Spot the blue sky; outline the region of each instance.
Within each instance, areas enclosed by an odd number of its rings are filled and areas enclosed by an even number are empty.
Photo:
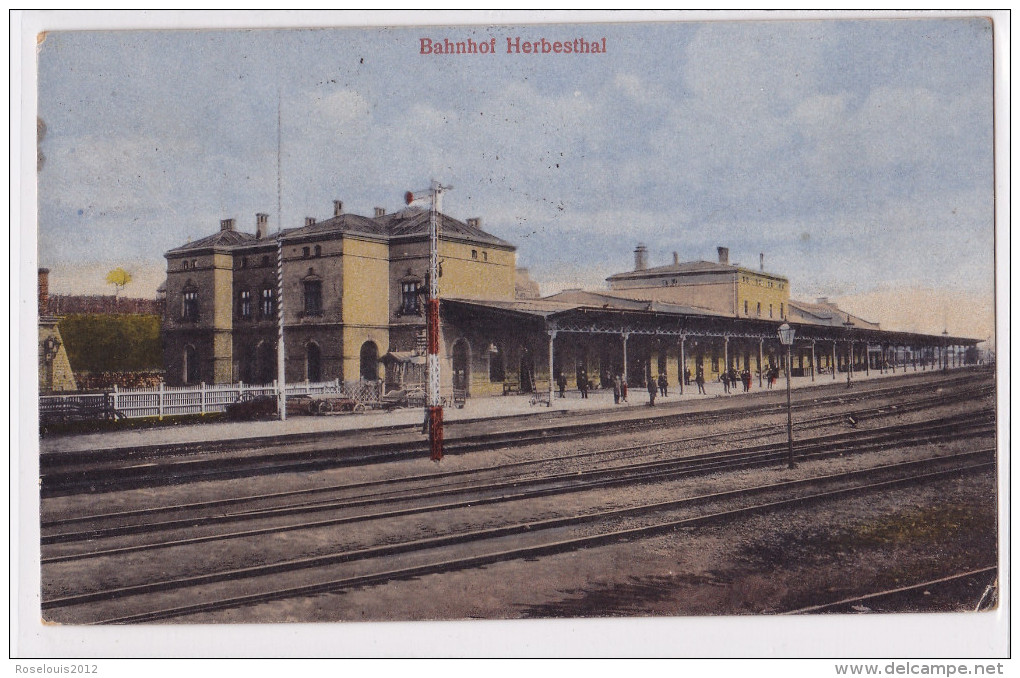
[[[330,216],[335,198],[349,211],[370,215],[375,205],[398,210],[404,190],[426,187],[431,177],[455,187],[444,199],[445,212],[460,218],[480,216],[489,231],[518,245],[518,260],[547,293],[571,286],[599,287],[610,274],[631,268],[636,243],[648,245],[651,265],[714,257],[716,245],[729,246],[732,260],[754,266],[763,252],[767,269],[789,276],[794,297],[869,298],[900,289],[986,300],[990,310],[993,285],[992,27],[981,19],[750,21],[365,29],[51,32],[39,49],[39,114],[47,126],[39,182],[39,256],[55,291],[104,291],[104,272],[120,264],[136,273],[131,295],[151,295],[161,280],[165,250],[216,231],[220,218],[235,217],[242,229],[254,231],[255,212],[269,212],[277,223],[277,96],[282,100],[282,220],[287,227]],[[605,55],[507,55],[506,37],[535,40],[607,39]],[[494,55],[420,55],[421,39],[497,40]]]

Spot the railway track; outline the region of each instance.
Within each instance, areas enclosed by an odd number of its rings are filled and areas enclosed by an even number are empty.
[[[974,452],[854,472],[767,485],[738,491],[555,518],[538,518],[516,523],[472,527],[431,536],[384,534],[379,542],[225,571],[206,571],[175,579],[150,581],[44,597],[43,609],[58,611],[52,620],[80,623],[130,623],[174,618],[230,607],[311,594],[511,559],[533,557],[701,524],[710,517],[737,516],[746,511],[770,510],[861,492],[994,467],[992,447]],[[777,463],[785,453],[777,445],[768,444],[684,458],[637,461],[614,468],[594,468],[584,471],[429,491],[386,491],[322,503],[256,508],[237,505],[232,516],[191,516],[163,526],[139,525],[88,526],[73,533],[43,535],[52,544],[170,530],[193,529],[196,523],[219,524],[383,505],[383,511],[296,524],[203,535],[103,549],[107,553],[62,554],[72,560],[94,558],[115,570],[118,558],[144,558],[147,551],[207,543],[221,549],[224,541],[360,521],[385,522],[424,512],[453,511],[599,489],[627,483],[660,483],[693,474]],[[956,421],[892,427],[874,431],[822,436],[800,447],[802,458],[830,456],[856,450],[915,445],[956,436],[979,439],[994,432],[993,416],[987,411],[980,416],[968,413]],[[44,553],[44,570],[60,566],[61,557]],[[336,578],[338,567],[347,575]],[[206,601],[196,606],[196,596]]]
[[[47,619],[80,623],[140,623],[178,618],[294,597],[302,597],[438,573],[484,566],[508,560],[539,557],[631,539],[640,539],[680,529],[707,526],[758,513],[783,510],[863,494],[892,490],[908,485],[966,473],[985,472],[995,467],[992,448],[933,459],[897,463],[858,471],[821,476],[626,508],[546,519],[373,546],[254,566],[43,599],[45,611],[62,610],[62,615],[47,614]]]
[[[994,598],[997,587],[997,565],[982,568],[923,582],[845,598],[836,601],[796,609],[783,613],[790,615],[846,613],[877,613],[899,611],[926,611],[932,607],[932,594],[947,594],[958,600],[961,592],[972,594],[974,602],[973,611],[981,611],[994,604]]]
[[[424,442],[368,444],[357,450],[340,450],[328,446],[300,451],[281,450],[225,455],[215,454],[176,456],[163,459],[129,458],[89,463],[73,457],[69,463],[41,461],[41,493],[45,497],[88,492],[95,493],[135,488],[285,472],[300,472],[413,458],[428,454]],[[851,415],[858,421],[870,417],[911,412],[960,401],[985,397],[994,393],[994,386],[973,383],[980,375],[966,375],[928,384],[872,389],[862,393],[851,392],[829,395],[795,403],[797,410],[837,407],[840,411],[795,422],[795,430],[802,431],[829,425]],[[517,447],[578,439],[590,435],[596,430],[602,435],[624,432],[647,426],[647,420],[635,421],[562,424],[546,428],[457,438],[446,442],[445,455],[456,455],[484,449]],[[733,417],[733,413],[726,409],[712,412],[669,414],[655,421],[658,427],[704,424]],[[742,417],[759,416],[785,412],[785,405],[767,403],[737,410]],[[852,407],[861,401],[894,396],[899,398],[921,395],[911,400],[862,408]],[[782,432],[782,424],[745,434],[748,438]],[[734,436],[730,433],[717,433],[706,437]],[[932,394],[933,387],[943,391]]]
[[[47,521],[42,526],[42,546],[93,541],[112,537],[155,533],[264,519],[298,517],[374,506],[425,503],[421,505],[335,519],[234,533],[238,537],[443,510],[459,506],[501,502],[629,484],[656,482],[707,473],[784,464],[787,455],[785,442],[753,445],[687,456],[620,461],[608,466],[603,458],[615,450],[570,457],[587,457],[588,464],[578,469],[548,472],[542,468],[562,463],[567,456],[521,463],[514,469],[491,467],[445,474],[445,478],[424,475],[396,482],[386,481],[316,489],[315,495],[330,493],[336,495],[309,501],[309,492],[283,493],[239,499],[228,504],[221,500],[203,503]],[[938,441],[943,442],[994,435],[994,415],[988,410],[952,418],[829,435],[798,441],[797,456],[801,461]],[[43,555],[43,564],[99,556],[99,550]],[[119,547],[103,551],[121,553],[180,545],[182,540]],[[647,454],[657,447],[657,455],[673,455],[670,442],[639,447]],[[227,537],[223,535],[207,535],[186,541],[193,544]],[[77,529],[60,531],[76,524]],[[345,490],[362,494],[343,494]]]

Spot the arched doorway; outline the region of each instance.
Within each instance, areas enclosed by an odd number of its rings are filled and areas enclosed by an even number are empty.
[[[201,382],[200,365],[197,349],[191,345],[187,345],[184,350],[183,359],[183,375],[185,384],[194,384]]]
[[[454,342],[452,353],[453,388],[456,390],[462,390],[467,394],[470,375],[470,348],[466,340],[462,338]]]
[[[534,391],[534,370],[533,361],[530,353],[525,352],[522,356],[519,363],[520,389],[521,393],[528,393]]]
[[[312,382],[318,382],[322,380],[321,367],[321,351],[317,342],[310,342],[306,348],[306,380]]]
[[[247,383],[255,383],[257,374],[256,353],[254,348],[250,346],[246,346],[240,349],[239,356],[239,375],[240,381]]]
[[[378,380],[378,348],[374,341],[367,341],[362,345],[360,353],[360,378],[369,381],[374,381]]]
[[[270,384],[276,377],[276,353],[275,348],[269,341],[261,341],[256,348],[256,382],[262,384]]]

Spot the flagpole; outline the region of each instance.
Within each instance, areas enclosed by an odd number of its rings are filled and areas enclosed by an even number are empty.
[[[283,298],[283,270],[281,172],[281,97],[278,90],[278,133],[277,166],[278,229],[277,238],[277,282],[276,307],[278,323],[277,364],[278,404],[278,411],[281,422],[286,420],[286,393]]]

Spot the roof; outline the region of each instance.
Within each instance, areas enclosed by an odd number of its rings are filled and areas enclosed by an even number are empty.
[[[609,276],[606,280],[622,280],[671,275],[687,275],[705,273],[717,273],[747,271],[760,275],[786,280],[784,276],[761,271],[757,271],[736,265],[699,260],[623,272]]]
[[[232,230],[221,230],[214,234],[169,250],[167,254],[212,248],[230,248],[258,241],[253,234]]]
[[[790,299],[788,303],[789,309],[788,315],[792,321],[818,325],[835,326],[842,326],[849,320],[857,328],[880,329],[879,324],[865,320],[839,308],[833,303],[811,303]]]
[[[361,234],[385,239],[428,237],[430,212],[419,208],[408,208],[398,212],[372,217],[346,213],[297,228],[285,229],[282,234],[283,240],[299,239],[342,234]],[[221,230],[214,234],[169,250],[167,255],[203,249],[214,248],[228,249],[275,243],[276,234],[260,239],[252,234],[234,230]],[[443,238],[461,239],[486,245],[516,250],[514,245],[475,226],[440,213],[440,233]]]
[[[429,231],[430,212],[426,210],[412,207],[393,213],[374,218],[374,220],[385,228],[391,237],[427,236]],[[440,213],[439,218],[439,228],[442,236],[460,238],[507,248],[516,249],[512,244],[469,224]]]
[[[603,291],[595,292],[583,290],[566,290],[543,299],[567,302],[591,308],[599,308],[617,310],[638,310],[689,315],[722,316],[727,315],[709,309],[654,300],[636,299],[624,293],[619,294],[614,291]]]
[[[558,314],[577,310],[624,311],[703,316],[710,317],[729,317],[724,314],[705,309],[666,303],[635,300],[618,297],[605,293],[576,290],[568,290],[555,295],[538,299],[494,300],[485,300],[443,297],[444,302],[449,301],[485,307],[503,311],[545,318]]]

